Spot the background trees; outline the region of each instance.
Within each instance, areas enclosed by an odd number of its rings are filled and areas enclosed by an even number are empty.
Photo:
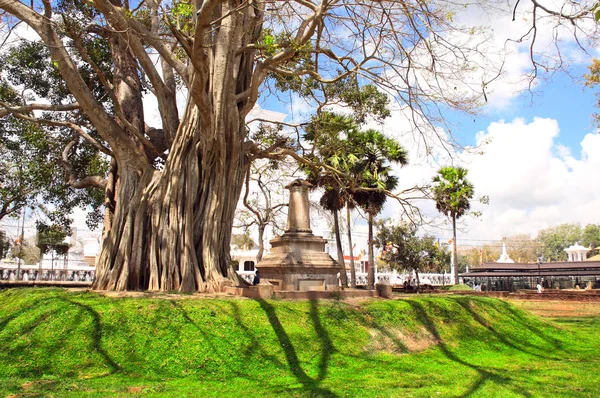
[[[590,249],[588,257],[597,253],[596,249],[600,242],[599,229],[596,224],[588,224],[583,230],[579,224],[567,223],[547,228],[538,232],[536,239],[538,245],[537,249],[538,256],[544,257],[545,261],[567,261],[568,256],[564,249],[577,243]]]
[[[52,103],[60,103],[69,95],[56,69],[46,61],[49,55],[47,49],[38,42],[24,42],[5,51],[0,59],[0,69],[4,72],[0,85],[0,147],[2,151],[0,162],[0,220],[8,215],[20,214],[23,207],[32,207],[40,209],[49,217],[51,222],[59,222],[67,227],[70,222],[70,214],[75,207],[90,207],[88,226],[95,227],[101,219],[100,207],[105,199],[101,187],[83,182],[88,174],[104,177],[108,169],[107,161],[98,156],[98,151],[84,142],[75,142],[73,136],[59,124],[53,124],[51,120],[46,120],[47,113],[43,113],[41,123],[36,123],[30,101],[42,96]],[[70,114],[63,117],[63,122],[77,116]],[[52,108],[51,104],[40,108]],[[85,186],[88,190],[76,189]],[[22,113],[12,111],[19,109]],[[91,135],[97,135],[92,130]]]

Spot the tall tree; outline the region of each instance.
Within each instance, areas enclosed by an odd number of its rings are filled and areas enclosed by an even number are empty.
[[[466,214],[470,207],[470,201],[473,197],[474,193],[473,185],[467,179],[467,170],[460,167],[443,167],[438,170],[437,174],[433,179],[433,197],[436,203],[436,209],[451,219],[453,231],[453,250],[452,250],[454,269],[454,282],[458,284],[458,265],[457,252],[456,229],[456,220]]]
[[[4,25],[9,32],[24,23],[36,32],[49,57],[38,60],[59,77],[66,94],[57,101],[48,101],[49,93],[41,93],[15,104],[0,103],[1,116],[11,115],[35,123],[62,127],[75,143],[86,141],[112,161],[109,175],[90,175],[71,181],[73,186],[92,185],[105,188],[104,238],[98,260],[94,289],[134,289],[200,291],[216,291],[224,280],[241,281],[231,266],[229,252],[232,225],[248,162],[263,157],[278,159],[284,156],[302,157],[297,150],[280,140],[268,146],[249,140],[244,119],[261,96],[289,91],[306,92],[326,100],[321,86],[356,80],[357,76],[384,89],[410,112],[420,127],[433,125],[439,110],[449,107],[470,110],[481,96],[481,85],[459,84],[485,54],[478,51],[478,41],[471,27],[453,23],[452,15],[461,4],[384,1],[373,2],[300,0],[273,3],[260,0],[149,1],[132,3],[120,0],[22,2],[18,0],[0,0]],[[143,97],[152,97],[158,106],[156,125],[144,110]],[[184,92],[187,96],[183,111],[177,109],[177,92]],[[468,45],[456,37],[470,36]],[[352,104],[352,96],[343,101]]]
[[[398,178],[392,174],[392,164],[404,165],[408,163],[407,151],[396,141],[375,130],[368,130],[363,132],[359,132],[351,137],[353,147],[359,149],[358,160],[353,167],[353,173],[357,176],[356,181],[358,185],[350,188],[354,201],[364,209],[368,217],[368,252],[369,260],[367,282],[369,289],[374,289],[375,279],[374,268],[375,264],[373,248],[374,244],[373,227],[375,216],[381,212],[388,196],[398,186]]]
[[[333,217],[337,256],[340,269],[340,279],[343,286],[348,286],[343,249],[341,242],[341,235],[339,221],[339,211],[344,208],[349,198],[348,189],[351,183],[352,176],[350,171],[354,163],[358,160],[348,138],[357,132],[357,126],[353,117],[326,112],[322,112],[313,118],[312,122],[305,127],[304,139],[311,142],[315,149],[311,156],[319,161],[314,164],[302,168],[307,173],[307,179],[315,189],[320,188],[324,191],[319,203],[324,209],[332,213]]]

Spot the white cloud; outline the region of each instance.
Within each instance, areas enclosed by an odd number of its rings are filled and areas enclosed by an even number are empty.
[[[486,132],[478,135],[479,140],[489,139],[482,156],[472,155],[465,165],[469,170],[469,176],[475,187],[476,195],[490,195],[490,204],[486,206],[473,201],[473,210],[481,210],[483,214],[481,221],[469,221],[468,231],[462,235],[474,239],[498,239],[504,236],[522,233],[534,235],[541,229],[554,225],[570,222],[585,224],[598,222],[600,218],[600,183],[595,177],[600,166],[600,135],[587,134],[581,142],[581,157],[577,159],[556,142],[560,132],[556,120],[536,118],[528,123],[522,119],[516,119],[510,122],[501,121],[490,124]]]
[[[447,138],[443,130],[430,130],[424,132],[430,145],[426,149],[418,135],[406,133],[402,115],[396,111],[383,127],[384,132],[398,139],[409,151],[409,165],[395,170],[400,179],[400,190],[417,185],[429,184],[439,167],[452,164],[466,167],[469,171],[469,179],[475,186],[475,198],[485,195],[489,196],[490,204],[485,206],[474,198],[471,210],[483,212],[480,218],[464,217],[458,239],[497,240],[503,237],[522,233],[535,236],[539,230],[562,223],[579,223],[583,225],[600,222],[600,181],[596,175],[600,167],[600,134],[588,134],[582,140],[579,148],[567,148],[557,142],[560,132],[558,122],[552,119],[538,118],[528,121],[518,118],[508,122],[501,120],[490,124],[487,129],[476,134],[477,149],[453,150],[436,143],[434,137]],[[414,202],[426,216],[443,221],[432,200],[420,200]],[[439,222],[427,227],[427,232],[443,238],[451,237],[451,224]],[[390,200],[381,217],[397,217],[401,211],[399,206],[394,200]]]

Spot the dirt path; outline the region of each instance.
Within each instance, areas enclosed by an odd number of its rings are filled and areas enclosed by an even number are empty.
[[[518,307],[532,312],[543,317],[582,317],[589,316],[600,317],[600,302],[587,302],[565,301],[558,301],[542,300],[538,301],[532,300],[508,300],[514,305]]]

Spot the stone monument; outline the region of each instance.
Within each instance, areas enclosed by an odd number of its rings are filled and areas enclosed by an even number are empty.
[[[271,251],[257,265],[262,279],[267,280],[274,286],[274,290],[293,291],[306,291],[335,290],[339,289],[338,275],[340,268],[336,261],[325,251],[326,239],[313,235],[310,225],[308,190],[312,185],[305,180],[297,179],[286,187],[290,192],[287,225],[284,234],[271,240]]]

